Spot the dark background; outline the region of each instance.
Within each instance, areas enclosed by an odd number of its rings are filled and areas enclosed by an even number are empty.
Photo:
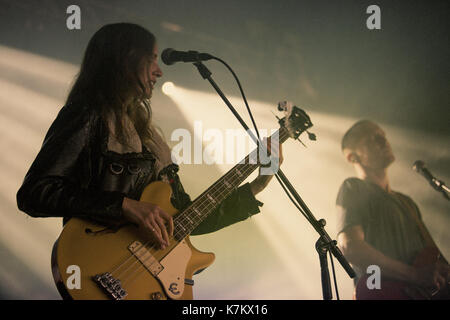
[[[160,52],[168,46],[179,50],[196,50],[213,54],[227,61],[238,75],[249,99],[260,102],[253,105],[274,105],[281,100],[288,99],[311,113],[318,139],[316,144],[308,143],[308,149],[286,145],[286,169],[301,194],[319,218],[327,218],[329,230],[333,234],[334,203],[339,184],[353,172],[340,156],[339,143],[341,136],[355,119],[371,119],[388,128],[397,160],[392,170],[393,184],[418,202],[427,225],[447,259],[449,252],[449,204],[410,169],[414,160],[422,158],[437,177],[450,181],[450,158],[448,146],[450,129],[448,1],[257,1],[253,0],[205,1],[192,0],[144,1],[0,1],[0,49],[12,48],[49,57],[53,62],[62,60],[76,66],[80,64],[89,39],[104,24],[118,22],[134,22],[146,27],[157,36]],[[0,127],[0,176],[2,180],[0,187],[0,299],[58,299],[49,268],[51,247],[61,228],[60,220],[32,219],[17,211],[15,195],[46,131],[71,86],[62,82],[67,76],[49,77],[54,70],[44,70],[49,74],[32,70],[35,64],[24,61],[25,69],[17,68],[18,59],[4,53],[0,60],[0,82],[22,88],[16,96],[0,87],[0,118],[5,127]],[[286,199],[272,182],[272,193],[267,192],[260,197],[265,202],[264,217],[196,240],[205,251],[209,247],[217,253],[216,266],[196,279],[201,297],[251,297],[320,299],[319,268],[313,245],[316,238],[307,224],[300,224],[289,210],[279,213],[277,205]],[[212,118],[211,114],[200,117],[184,117],[183,109],[199,113],[193,101],[184,101],[193,109],[182,108],[160,92],[162,82],[171,80],[179,87],[215,94],[209,84],[200,77],[193,65],[180,63],[170,66],[160,64],[165,76],[158,83],[153,102],[168,113],[163,123],[166,130],[183,127],[193,119]],[[220,170],[201,165],[202,169],[190,168],[184,171],[185,186],[196,192],[208,185],[204,180],[220,176]],[[226,69],[215,61],[205,63],[228,96],[239,96],[236,84]],[[272,222],[279,217],[281,224],[265,229],[279,231],[277,240],[283,248],[290,248],[288,260],[279,260],[270,238],[255,221]],[[367,7],[376,3],[381,9],[381,30],[366,29]],[[75,3],[81,8],[81,30],[68,30],[66,8]],[[210,109],[223,125],[230,123],[223,103],[217,97],[217,103]],[[342,297],[351,298],[353,290],[351,280],[341,275]],[[286,272],[288,263],[299,270],[294,278]],[[289,238],[290,226],[298,226],[298,237]],[[254,114],[265,115],[267,110],[259,109]],[[13,68],[7,64],[9,58],[15,62]],[[41,255],[41,261],[34,262],[35,255]],[[42,99],[34,105],[33,96]],[[237,242],[241,250],[232,251]],[[281,291],[282,285],[290,287]]]
[[[167,47],[183,50],[189,49],[207,52],[223,58],[234,68],[250,98],[274,103],[286,97],[298,104],[306,106],[311,110],[356,117],[370,118],[376,121],[447,135],[450,131],[448,110],[450,99],[449,90],[448,1],[264,1],[197,1],[21,1],[2,1],[0,16],[0,43],[78,64],[89,39],[98,28],[107,23],[125,21],[141,24],[153,32],[158,38],[160,51]],[[170,67],[164,66],[165,78],[185,87],[211,91],[189,63]],[[222,66],[210,62],[214,78],[222,85],[225,92],[237,93],[235,85]],[[67,30],[65,9],[71,4],[78,4],[81,9],[81,30]],[[366,8],[372,4],[380,5],[382,30],[367,30],[366,25]],[[176,24],[181,28],[178,32],[170,31],[167,24]]]

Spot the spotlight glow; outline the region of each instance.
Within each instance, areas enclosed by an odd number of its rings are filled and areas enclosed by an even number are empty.
[[[165,82],[162,87],[162,91],[165,95],[169,96],[173,94],[174,93],[175,85],[174,86],[173,82]]]

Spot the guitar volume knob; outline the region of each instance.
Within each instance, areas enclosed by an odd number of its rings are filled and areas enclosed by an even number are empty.
[[[160,293],[162,292],[155,292],[151,294],[151,299],[154,300],[162,300],[163,298],[162,294]]]

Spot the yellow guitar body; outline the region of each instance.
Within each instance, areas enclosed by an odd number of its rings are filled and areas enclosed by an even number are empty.
[[[52,271],[57,286],[63,298],[88,300],[117,299],[141,300],[146,299],[193,299],[193,283],[192,278],[194,273],[211,265],[215,257],[213,253],[205,253],[193,248],[188,236],[179,242],[171,236],[169,247],[163,250],[154,249],[148,242],[148,238],[134,225],[128,223],[117,229],[112,229],[77,218],[73,218],[68,221],[54,246],[52,254]],[[175,216],[178,211],[171,205],[170,199],[172,192],[170,185],[160,181],[152,183],[145,188],[140,200],[156,204],[171,216]]]

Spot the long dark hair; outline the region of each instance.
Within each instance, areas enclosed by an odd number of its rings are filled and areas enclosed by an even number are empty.
[[[142,83],[139,75],[144,70],[148,70],[146,64],[151,62],[153,58],[153,51],[156,41],[155,36],[143,27],[130,23],[117,23],[106,25],[99,29],[89,41],[78,76],[68,96],[66,103],[84,103],[93,108],[99,108],[103,120],[108,124],[108,117],[115,116],[115,135],[120,143],[128,145],[129,134],[125,129],[124,114],[128,115],[133,123],[138,134],[143,142],[148,141],[152,135],[150,127],[152,113],[149,100],[145,96],[147,84]]]

